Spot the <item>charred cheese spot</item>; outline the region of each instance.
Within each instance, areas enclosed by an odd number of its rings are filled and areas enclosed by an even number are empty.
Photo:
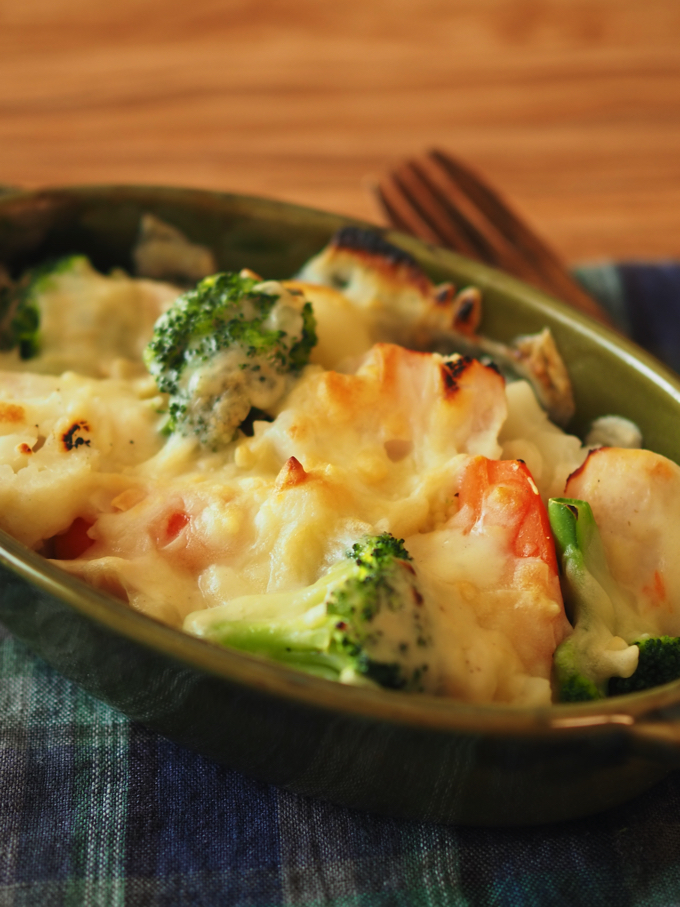
[[[440,371],[444,388],[444,396],[447,398],[453,397],[459,389],[458,380],[471,364],[473,360],[470,357],[464,356],[457,359],[446,362],[441,365]]]
[[[66,432],[61,435],[61,441],[64,451],[69,452],[82,446],[91,446],[91,439],[84,437],[82,433],[91,431],[89,424],[84,419],[73,423]]]
[[[33,448],[25,442],[21,442],[17,447],[17,452],[25,455],[29,455],[33,453]]]
[[[23,407],[10,403],[0,402],[0,422],[4,422],[12,424],[22,424],[25,420],[25,413]]]
[[[452,324],[453,329],[458,331],[466,336],[474,336],[481,322],[482,305],[481,294],[477,288],[469,287],[460,292],[455,300],[454,305]]]
[[[445,391],[445,396],[450,397],[457,391],[458,387],[454,371],[449,362],[441,365],[440,371]]]
[[[434,301],[437,306],[448,307],[455,295],[455,288],[453,284],[445,283],[437,287],[435,292]]]
[[[348,226],[337,231],[332,240],[331,245],[337,249],[340,249],[363,253],[381,258],[393,265],[403,265],[418,269],[419,267],[415,259],[402,249],[397,247],[390,243],[375,229],[367,230],[358,227]]]
[[[410,284],[425,294],[431,292],[432,284],[415,259],[402,249],[393,245],[383,238],[375,229],[366,230],[356,227],[348,227],[338,230],[330,245],[337,253],[338,274],[341,270],[343,253],[348,253],[348,258],[360,261],[364,265],[376,270],[402,287]]]

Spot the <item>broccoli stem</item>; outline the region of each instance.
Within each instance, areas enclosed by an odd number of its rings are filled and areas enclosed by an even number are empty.
[[[419,591],[410,558],[402,543],[387,533],[358,541],[347,554],[313,585],[292,592],[242,596],[220,606],[191,614],[185,619],[184,630],[222,645],[268,658],[326,678],[354,684],[375,685],[393,689],[423,690],[429,677],[432,640],[423,597]]]
[[[322,626],[305,626],[303,619],[249,622],[241,620],[216,622],[206,637],[219,644],[264,657],[331,680],[338,680],[342,672],[349,665],[345,656],[332,652],[332,625],[326,620]]]
[[[558,700],[564,702],[582,701],[605,697],[610,677],[629,677],[636,669],[639,652],[636,646],[628,645],[619,633],[619,626],[624,624],[630,608],[610,574],[600,533],[589,503],[580,500],[562,498],[549,500],[548,512],[562,571],[562,582],[567,612],[575,631],[557,648],[554,658],[555,687]]]

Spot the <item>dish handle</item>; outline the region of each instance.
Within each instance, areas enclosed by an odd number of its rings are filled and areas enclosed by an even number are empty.
[[[590,729],[597,732],[605,729],[609,732],[616,728],[622,733],[631,754],[640,758],[660,763],[669,769],[680,768],[680,711],[677,706],[669,708],[668,706],[647,711],[637,716],[624,711],[604,714],[554,717],[551,722],[552,728],[569,731]]]
[[[642,717],[629,726],[628,730],[635,754],[641,757],[655,760],[667,764],[669,768],[680,768],[680,715],[674,721],[666,716],[654,716],[653,714]]]

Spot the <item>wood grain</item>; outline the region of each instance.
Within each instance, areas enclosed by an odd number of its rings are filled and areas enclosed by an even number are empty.
[[[390,165],[431,145],[444,146],[480,169],[567,258],[680,256],[680,4],[675,0],[361,0],[277,2],[273,0],[164,0],[60,0],[0,0],[0,182],[32,186],[63,183],[144,182],[208,187],[271,196],[379,220],[367,186]]]

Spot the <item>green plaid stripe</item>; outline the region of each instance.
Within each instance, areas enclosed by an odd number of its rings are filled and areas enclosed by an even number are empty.
[[[125,903],[125,883],[123,879],[117,880],[69,880],[61,882],[45,882],[16,884],[0,890],[0,906],[5,907],[54,907],[80,907],[94,905],[117,905]]]

